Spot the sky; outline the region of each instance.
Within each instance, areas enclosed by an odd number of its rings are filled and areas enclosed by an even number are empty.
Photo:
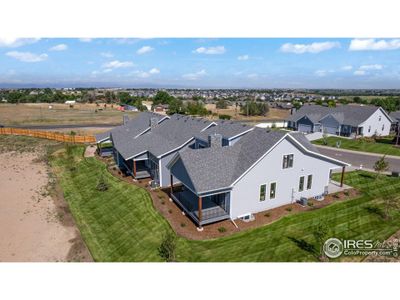
[[[257,39],[245,38],[225,39],[175,38],[167,39],[137,39],[133,38],[87,39],[30,39],[0,38],[0,87],[84,87],[181,88],[351,88],[357,89],[400,88],[400,39],[331,39],[279,39],[273,38]]]

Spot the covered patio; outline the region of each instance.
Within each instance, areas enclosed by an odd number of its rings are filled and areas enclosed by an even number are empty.
[[[230,192],[225,192],[213,194],[203,195],[200,196],[190,190],[184,185],[177,187],[173,187],[173,177],[171,174],[171,179],[170,196],[179,207],[201,228],[201,226],[227,219],[229,219]]]

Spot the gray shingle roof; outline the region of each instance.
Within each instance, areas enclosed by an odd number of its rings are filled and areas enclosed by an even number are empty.
[[[229,139],[238,135],[245,133],[245,132],[253,129],[254,127],[246,125],[241,123],[229,121],[219,121],[215,122],[218,126],[213,126],[196,135],[196,138],[203,139],[201,140],[207,141],[209,135],[217,133],[217,134],[221,134],[223,138]]]
[[[131,136],[127,137],[120,133],[121,132],[112,133],[112,137],[114,144],[114,146],[124,159],[127,159],[138,155],[143,152],[148,151],[154,155],[159,156],[180,147],[193,138],[193,137],[212,123],[208,120],[175,114],[169,120],[165,120],[155,128],[142,135],[135,138]]]
[[[355,126],[357,126],[362,123],[370,117],[379,107],[363,105],[342,105],[335,107],[327,107],[316,105],[304,105],[294,114],[289,117],[287,121],[296,121],[306,116],[314,123],[318,123],[322,118],[330,114],[337,119],[340,124]]]
[[[128,121],[125,125],[121,125],[114,128],[107,132],[94,135],[96,138],[96,142],[100,142],[106,138],[109,138],[111,133],[121,133],[118,135],[125,136],[131,136],[133,137],[140,133],[149,128],[150,124],[150,119],[155,118],[159,121],[167,116],[151,112],[142,112],[133,119]]]
[[[190,184],[199,195],[209,191],[221,190],[230,186],[267,152],[281,139],[287,134],[291,136],[308,150],[318,153],[315,147],[300,133],[289,133],[285,131],[271,131],[269,132],[264,129],[255,128],[254,130],[246,134],[236,143],[232,146],[215,148],[194,149],[189,149],[179,152],[178,157],[176,162],[183,165],[190,179]]]
[[[391,113],[390,112],[390,116],[394,122],[399,121],[400,121],[400,111],[396,111]]]

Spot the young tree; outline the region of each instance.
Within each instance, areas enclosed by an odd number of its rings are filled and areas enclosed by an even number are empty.
[[[374,169],[377,173],[377,179],[381,173],[388,170],[389,168],[389,163],[385,160],[385,156],[387,155],[385,155],[379,159],[379,160],[375,162],[374,167]]]
[[[384,207],[384,215],[386,220],[390,220],[392,216],[391,217],[391,212],[394,211],[398,211],[400,208],[400,197],[396,195],[387,195],[383,197]]]
[[[326,259],[323,249],[323,246],[328,236],[329,232],[329,228],[325,222],[320,220],[319,222],[314,228],[313,232],[312,232],[315,239],[318,244],[319,258],[322,261]]]
[[[216,104],[216,108],[219,109],[226,109],[228,105],[226,101],[227,100],[221,99],[220,98]]]
[[[160,255],[165,261],[170,262],[174,262],[176,258],[175,250],[176,248],[176,238],[174,234],[170,232],[168,232],[168,233],[164,235],[163,240],[158,250]]]

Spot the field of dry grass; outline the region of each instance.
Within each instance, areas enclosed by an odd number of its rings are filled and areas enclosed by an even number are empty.
[[[26,125],[77,124],[118,124],[122,123],[122,118],[123,114],[127,114],[131,117],[137,114],[133,112],[122,112],[117,110],[115,105],[113,109],[109,104],[105,109],[104,106],[96,106],[96,104],[77,104],[72,108],[65,104],[56,104],[37,103],[33,104],[0,104],[0,124],[5,126]]]
[[[287,110],[272,108],[271,108],[266,116],[252,116],[248,117],[244,115],[240,114],[240,107],[236,110],[235,106],[228,106],[228,108],[224,109],[217,109],[215,104],[207,104],[206,106],[207,110],[210,110],[214,113],[221,115],[226,114],[224,115],[229,115],[231,116],[233,120],[237,120],[253,122],[267,119],[276,120],[280,120],[285,119],[289,116],[290,112]]]

